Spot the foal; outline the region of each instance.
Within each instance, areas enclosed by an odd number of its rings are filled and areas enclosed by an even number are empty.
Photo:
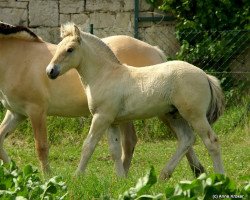
[[[49,80],[44,72],[46,67],[56,50],[56,45],[48,43],[42,40],[29,29],[25,27],[15,26],[0,22],[0,100],[7,111],[3,120],[0,126],[0,159],[8,163],[11,160],[3,146],[5,137],[16,129],[19,124],[27,118],[31,121],[34,134],[35,144],[37,152],[42,168],[43,172],[49,172],[50,167],[48,158],[49,152],[49,145],[47,139],[47,133],[46,116],[56,116],[73,117],[90,115],[86,95],[78,73],[73,69],[54,81]],[[162,51],[158,48],[141,41],[128,36],[120,35],[118,36],[112,36],[102,39],[111,49],[120,61],[127,64],[138,67],[162,63],[166,57]],[[124,169],[128,172],[137,139],[134,128],[133,123],[128,122],[121,125],[122,141],[123,152],[122,157]],[[197,176],[205,170],[200,163],[193,149],[190,147],[186,155],[192,170]],[[190,126],[183,127],[183,130],[175,129],[174,125],[178,120],[177,118],[174,122],[164,121],[165,124],[169,124],[172,129],[176,134],[178,139],[182,132],[190,131]],[[60,98],[65,95],[67,98]]]
[[[81,32],[74,24],[67,24],[61,28],[61,35],[63,39],[59,44],[56,52],[46,70],[47,74],[51,79],[55,79],[72,68],[76,68],[81,77],[87,96],[89,109],[93,117],[89,133],[83,145],[82,156],[77,171],[79,173],[84,171],[96,145],[99,141],[106,130],[109,129],[110,143],[110,148],[118,176],[125,176],[125,171],[122,164],[121,155],[120,135],[118,125],[123,122],[138,119],[142,119],[157,116],[162,119],[169,119],[170,113],[177,112],[176,117],[178,121],[173,122],[176,129],[191,125],[200,136],[212,157],[215,173],[224,173],[218,140],[209,123],[217,119],[221,114],[223,110],[223,95],[218,81],[215,77],[208,75],[200,69],[188,63],[181,61],[172,61],[161,64],[141,68],[137,68],[121,64],[109,47],[98,38],[90,34]],[[160,178],[165,179],[169,178],[180,160],[194,143],[195,137],[191,131],[188,131],[179,136],[180,144],[175,154],[166,166],[161,173]]]

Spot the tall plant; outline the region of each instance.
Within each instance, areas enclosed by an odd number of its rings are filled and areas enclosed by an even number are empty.
[[[171,13],[177,18],[176,31],[176,35],[181,45],[180,51],[176,54],[176,59],[185,60],[211,72],[230,72],[229,64],[234,57],[243,51],[249,44],[249,31],[250,27],[249,23],[250,15],[249,11],[250,7],[250,1],[246,0],[166,0],[146,0],[147,2],[160,9],[166,12]],[[218,73],[219,78],[223,78],[224,82],[224,90],[232,87],[234,82],[228,79],[232,78],[228,76],[221,77]]]

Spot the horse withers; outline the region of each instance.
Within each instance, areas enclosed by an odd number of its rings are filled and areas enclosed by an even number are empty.
[[[84,172],[88,162],[97,144],[106,130],[109,130],[109,135],[113,135],[110,144],[111,153],[115,163],[116,171],[118,176],[125,176],[125,170],[122,164],[121,155],[121,149],[118,124],[137,119],[142,119],[157,116],[163,120],[168,119],[176,130],[182,130],[178,138],[180,143],[175,154],[170,161],[162,171],[159,178],[168,179],[171,175],[178,163],[195,141],[195,137],[192,131],[183,132],[183,127],[187,127],[189,123],[199,135],[204,143],[212,159],[215,172],[223,174],[224,172],[218,139],[211,127],[209,122],[213,122],[221,115],[224,108],[223,103],[223,95],[219,82],[215,77],[208,75],[200,69],[186,62],[180,61],[171,61],[156,65],[139,68],[121,64],[121,63],[109,47],[97,37],[80,31],[76,25],[70,23],[61,27],[61,35],[63,39],[59,44],[54,56],[46,69],[47,74],[51,79],[55,79],[69,70],[74,68],[78,71],[85,89],[88,101],[89,110],[93,116],[89,132],[83,146],[81,159],[77,171],[78,174]],[[178,112],[177,121],[171,121],[171,115],[174,111]]]

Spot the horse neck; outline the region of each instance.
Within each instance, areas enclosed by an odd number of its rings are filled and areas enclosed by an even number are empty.
[[[82,33],[82,43],[83,59],[80,67],[77,69],[79,73],[83,78],[83,81],[85,85],[89,85],[91,83],[89,82],[94,82],[107,74],[112,73],[112,71],[121,65],[121,64],[110,48],[101,40],[95,36],[91,35],[87,33]]]

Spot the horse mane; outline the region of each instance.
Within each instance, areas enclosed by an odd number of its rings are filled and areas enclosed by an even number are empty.
[[[0,21],[0,38],[4,38],[8,37],[25,40],[32,41],[43,42],[43,40],[33,32],[29,29],[27,27],[21,26],[14,26]]]
[[[100,52],[102,53],[104,58],[108,58],[114,62],[121,64],[117,57],[116,57],[114,53],[107,44],[102,41],[101,39],[96,36],[89,33],[80,31],[78,27],[73,23],[67,23],[61,26],[61,37],[64,38],[68,36],[81,37],[83,41],[87,41],[88,45],[90,42],[90,46],[92,47],[97,46],[99,51]],[[92,44],[94,45],[91,45]]]

